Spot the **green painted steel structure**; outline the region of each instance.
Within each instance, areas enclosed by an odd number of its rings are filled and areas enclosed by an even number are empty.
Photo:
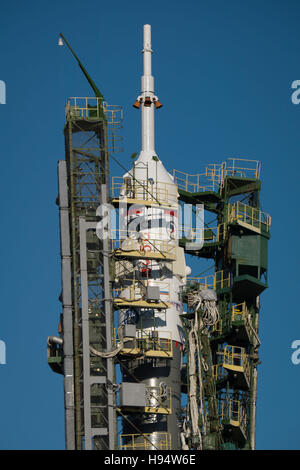
[[[198,359],[208,365],[206,372],[198,366],[198,371],[202,376],[202,387],[198,387],[198,401],[204,403],[199,413],[199,424],[202,434],[202,449],[255,449],[256,410],[258,351],[260,343],[258,336],[259,296],[267,287],[268,249],[270,218],[260,210],[260,163],[241,159],[233,159],[220,165],[215,192],[202,187],[200,191],[194,186],[191,192],[179,185],[180,200],[191,205],[203,204],[206,212],[215,214],[218,222],[218,237],[213,237],[211,228],[206,227],[204,231],[204,246],[197,251],[189,249],[186,238],[181,240],[181,244],[187,253],[202,259],[213,259],[215,273],[212,280],[212,285],[207,285],[205,278],[188,281],[183,299],[188,303],[189,294],[206,287],[212,287],[216,290],[220,317],[218,323],[212,327],[199,329],[198,339],[201,346]],[[186,330],[188,357],[189,351],[188,337],[196,315],[201,322],[201,307],[198,311],[188,306],[188,313],[181,317]],[[189,440],[189,448],[199,449],[199,439],[191,436]],[[189,390],[188,359],[185,377],[187,394]],[[204,431],[205,418],[208,423]]]
[[[115,130],[121,126],[122,112],[120,107],[107,105],[101,93],[62,34],[61,34],[95,93],[95,98],[69,98],[66,107],[66,121],[64,130],[65,142],[65,161],[58,162],[59,195],[57,200],[60,210],[61,256],[62,260],[62,293],[60,297],[63,311],[60,319],[59,332],[60,338],[48,337],[48,363],[53,371],[64,375],[65,401],[66,448],[70,450],[93,449],[114,449],[116,445],[115,393],[108,386],[114,382],[114,367],[112,359],[107,359],[91,354],[90,348],[102,352],[112,349],[113,323],[113,316],[108,255],[110,248],[109,241],[99,239],[95,231],[100,218],[97,209],[108,202],[109,188],[109,153],[120,151]]]

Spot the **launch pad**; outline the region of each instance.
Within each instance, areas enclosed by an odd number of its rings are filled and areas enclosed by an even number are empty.
[[[176,170],[170,175],[155,151],[154,114],[162,105],[154,91],[151,57],[151,27],[145,24],[143,52],[144,72],[141,83],[141,92],[134,104],[141,114],[141,153],[122,177],[110,177],[109,159],[121,150],[119,132],[122,122],[122,108],[108,104],[63,36],[94,91],[95,98],[71,98],[66,105],[65,145],[66,159],[58,162],[62,295],[62,311],[58,336],[48,337],[48,361],[51,368],[64,376],[66,449],[183,450],[255,449],[258,350],[260,345],[258,322],[260,307],[259,296],[267,288],[268,252],[271,218],[260,208],[260,165],[258,161],[240,158],[230,158],[220,163],[208,165],[201,173],[193,175]],[[188,203],[196,214],[200,204],[206,214],[212,214],[217,221],[198,227],[192,220],[183,228],[181,206]],[[186,261],[190,255],[199,260],[212,260],[214,274],[192,277]],[[108,203],[122,215],[123,227],[113,227],[109,216]],[[108,236],[99,237],[98,223]]]

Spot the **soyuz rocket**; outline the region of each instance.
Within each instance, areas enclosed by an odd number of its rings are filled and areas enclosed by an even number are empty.
[[[123,176],[123,185],[120,196],[124,201],[131,198],[131,187],[139,187],[139,204],[128,206],[122,213],[123,221],[129,233],[138,232],[137,243],[141,245],[145,255],[140,259],[127,259],[125,269],[123,264],[116,265],[116,275],[118,282],[123,283],[125,296],[134,290],[136,299],[142,298],[140,286],[155,287],[159,293],[159,302],[163,302],[166,308],[146,307],[119,309],[119,326],[128,323],[136,323],[137,332],[141,329],[150,334],[154,331],[158,331],[160,338],[165,338],[172,341],[173,357],[168,359],[162,358],[133,358],[127,361],[126,368],[123,368],[123,382],[132,382],[133,378],[150,387],[168,387],[171,391],[172,410],[169,415],[157,414],[135,414],[130,416],[131,426],[127,420],[123,420],[123,433],[136,433],[136,429],[149,436],[154,448],[160,448],[161,433],[168,433],[171,437],[172,449],[180,449],[181,393],[181,371],[184,346],[184,337],[180,316],[183,312],[180,293],[186,282],[186,277],[190,272],[190,268],[186,266],[183,248],[179,247],[179,208],[177,187],[172,176],[165,168],[155,150],[155,133],[154,118],[155,110],[162,106],[154,91],[154,80],[152,70],[151,25],[144,25],[143,58],[143,75],[141,79],[141,92],[134,105],[141,113],[141,150],[133,168]],[[155,251],[172,253],[172,255],[156,259],[152,255]],[[123,240],[123,246],[125,250],[127,240]],[[145,203],[151,199],[151,204]],[[137,437],[137,442],[143,437]]]

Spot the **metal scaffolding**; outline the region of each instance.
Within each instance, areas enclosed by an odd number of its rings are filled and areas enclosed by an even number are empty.
[[[233,158],[218,165],[209,165],[201,175],[189,175],[174,170],[174,176],[179,188],[180,199],[191,204],[204,204],[205,210],[216,215],[218,227],[222,227],[222,236],[209,236],[211,229],[208,225],[204,230],[204,244],[201,250],[190,252],[187,244],[198,237],[197,232],[193,230],[193,240],[181,239],[181,244],[187,253],[191,253],[200,258],[213,259],[215,273],[209,276],[188,279],[184,295],[188,308],[188,314],[182,316],[188,341],[187,348],[187,367],[186,376],[188,397],[192,399],[190,388],[190,348],[189,339],[193,330],[197,338],[198,346],[196,357],[197,366],[195,370],[198,375],[197,390],[199,425],[199,435],[191,434],[188,439],[190,448],[215,449],[255,449],[256,410],[258,351],[260,344],[258,334],[259,296],[267,287],[268,252],[271,218],[260,209],[260,162],[245,159]],[[218,304],[218,316],[212,325],[205,325],[203,307],[196,307],[192,300],[208,289],[215,291]],[[187,423],[192,419],[188,405],[186,416]],[[199,326],[196,333],[194,328],[196,321]]]
[[[112,347],[113,323],[112,297],[110,279],[109,255],[111,247],[109,238],[101,240],[97,237],[96,230],[99,217],[97,210],[101,203],[103,208],[108,201],[109,185],[109,152],[117,151],[119,140],[116,135],[116,130],[121,126],[122,116],[122,108],[109,106],[99,98],[73,98],[68,101],[66,108],[65,142],[66,160],[58,162],[59,197],[62,270],[62,301],[63,307],[61,337],[63,341],[61,347],[51,348],[48,357],[49,363],[53,369],[64,374],[65,400],[66,449],[115,449],[116,425],[113,390],[114,376],[113,359],[92,355],[90,348],[100,351],[110,351]]]

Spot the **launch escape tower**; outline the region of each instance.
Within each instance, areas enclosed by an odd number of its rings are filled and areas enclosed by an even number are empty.
[[[232,449],[255,448],[256,391],[257,387],[259,295],[267,286],[267,250],[271,218],[260,210],[260,162],[236,158],[208,166],[203,174],[189,175],[176,170],[170,175],[155,152],[154,133],[154,111],[162,106],[154,91],[154,81],[151,68],[151,27],[145,24],[143,53],[144,73],[141,83],[141,93],[134,104],[141,112],[141,153],[122,177],[113,177],[110,187],[109,157],[121,150],[118,133],[122,120],[122,110],[117,106],[109,106],[64,37],[65,41],[95,93],[95,98],[70,98],[66,107],[65,142],[66,158],[58,163],[62,290],[61,296],[62,310],[58,336],[48,336],[48,362],[53,371],[64,374],[66,449],[174,450],[179,449]],[[210,259],[213,263],[214,275],[192,278],[184,259],[190,255],[195,259]],[[180,207],[187,203],[197,216],[199,205],[204,209],[204,227],[189,221],[190,227],[183,226]],[[114,225],[110,216],[112,207],[119,216],[119,224]],[[207,213],[216,216],[216,224],[207,223]]]

